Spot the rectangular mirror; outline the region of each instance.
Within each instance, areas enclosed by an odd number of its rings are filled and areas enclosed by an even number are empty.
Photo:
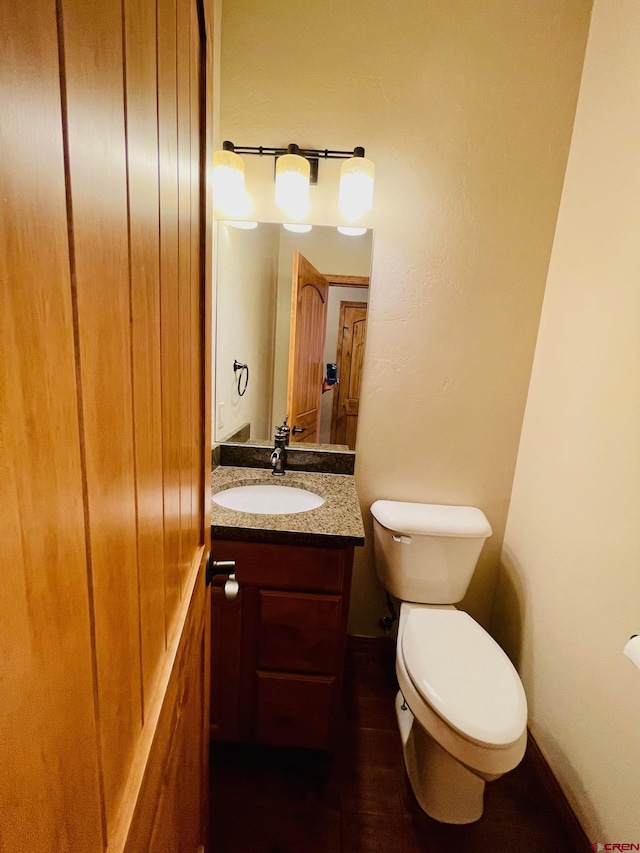
[[[370,278],[373,233],[370,229],[356,235],[341,234],[336,227],[314,226],[306,233],[293,233],[278,223],[259,223],[252,228],[237,227],[248,223],[219,222],[218,227],[214,437],[217,442],[236,441],[260,444],[272,442],[275,427],[288,417],[292,447],[297,443],[355,447]]]

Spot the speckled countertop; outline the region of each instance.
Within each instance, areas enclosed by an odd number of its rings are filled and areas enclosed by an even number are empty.
[[[220,507],[212,498],[211,508],[212,538],[315,546],[338,547],[364,544],[364,529],[353,476],[348,475],[295,472],[287,472],[281,477],[274,477],[270,469],[246,468],[220,466],[211,471],[212,495],[227,488],[244,485],[263,484],[278,486],[292,486],[309,490],[324,498],[325,503],[318,508],[299,513],[274,515],[245,513]]]

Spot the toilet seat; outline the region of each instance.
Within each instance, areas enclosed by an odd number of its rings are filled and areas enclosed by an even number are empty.
[[[520,740],[526,727],[527,705],[523,688],[516,670],[500,646],[466,613],[455,609],[413,605],[406,614],[400,640],[403,663],[413,686],[420,696],[442,719],[449,726],[465,739],[486,748],[505,748]]]

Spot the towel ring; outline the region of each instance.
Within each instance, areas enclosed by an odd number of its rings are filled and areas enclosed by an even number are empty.
[[[235,374],[237,374],[237,388],[239,396],[243,396],[247,390],[249,379],[249,369],[247,364],[242,364],[236,360],[234,360],[233,369]],[[243,375],[244,377],[244,385],[242,386]]]

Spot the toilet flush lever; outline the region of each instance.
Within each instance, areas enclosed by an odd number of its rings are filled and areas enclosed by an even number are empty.
[[[393,541],[403,544],[411,544],[412,540],[410,536],[402,535],[393,535]]]

